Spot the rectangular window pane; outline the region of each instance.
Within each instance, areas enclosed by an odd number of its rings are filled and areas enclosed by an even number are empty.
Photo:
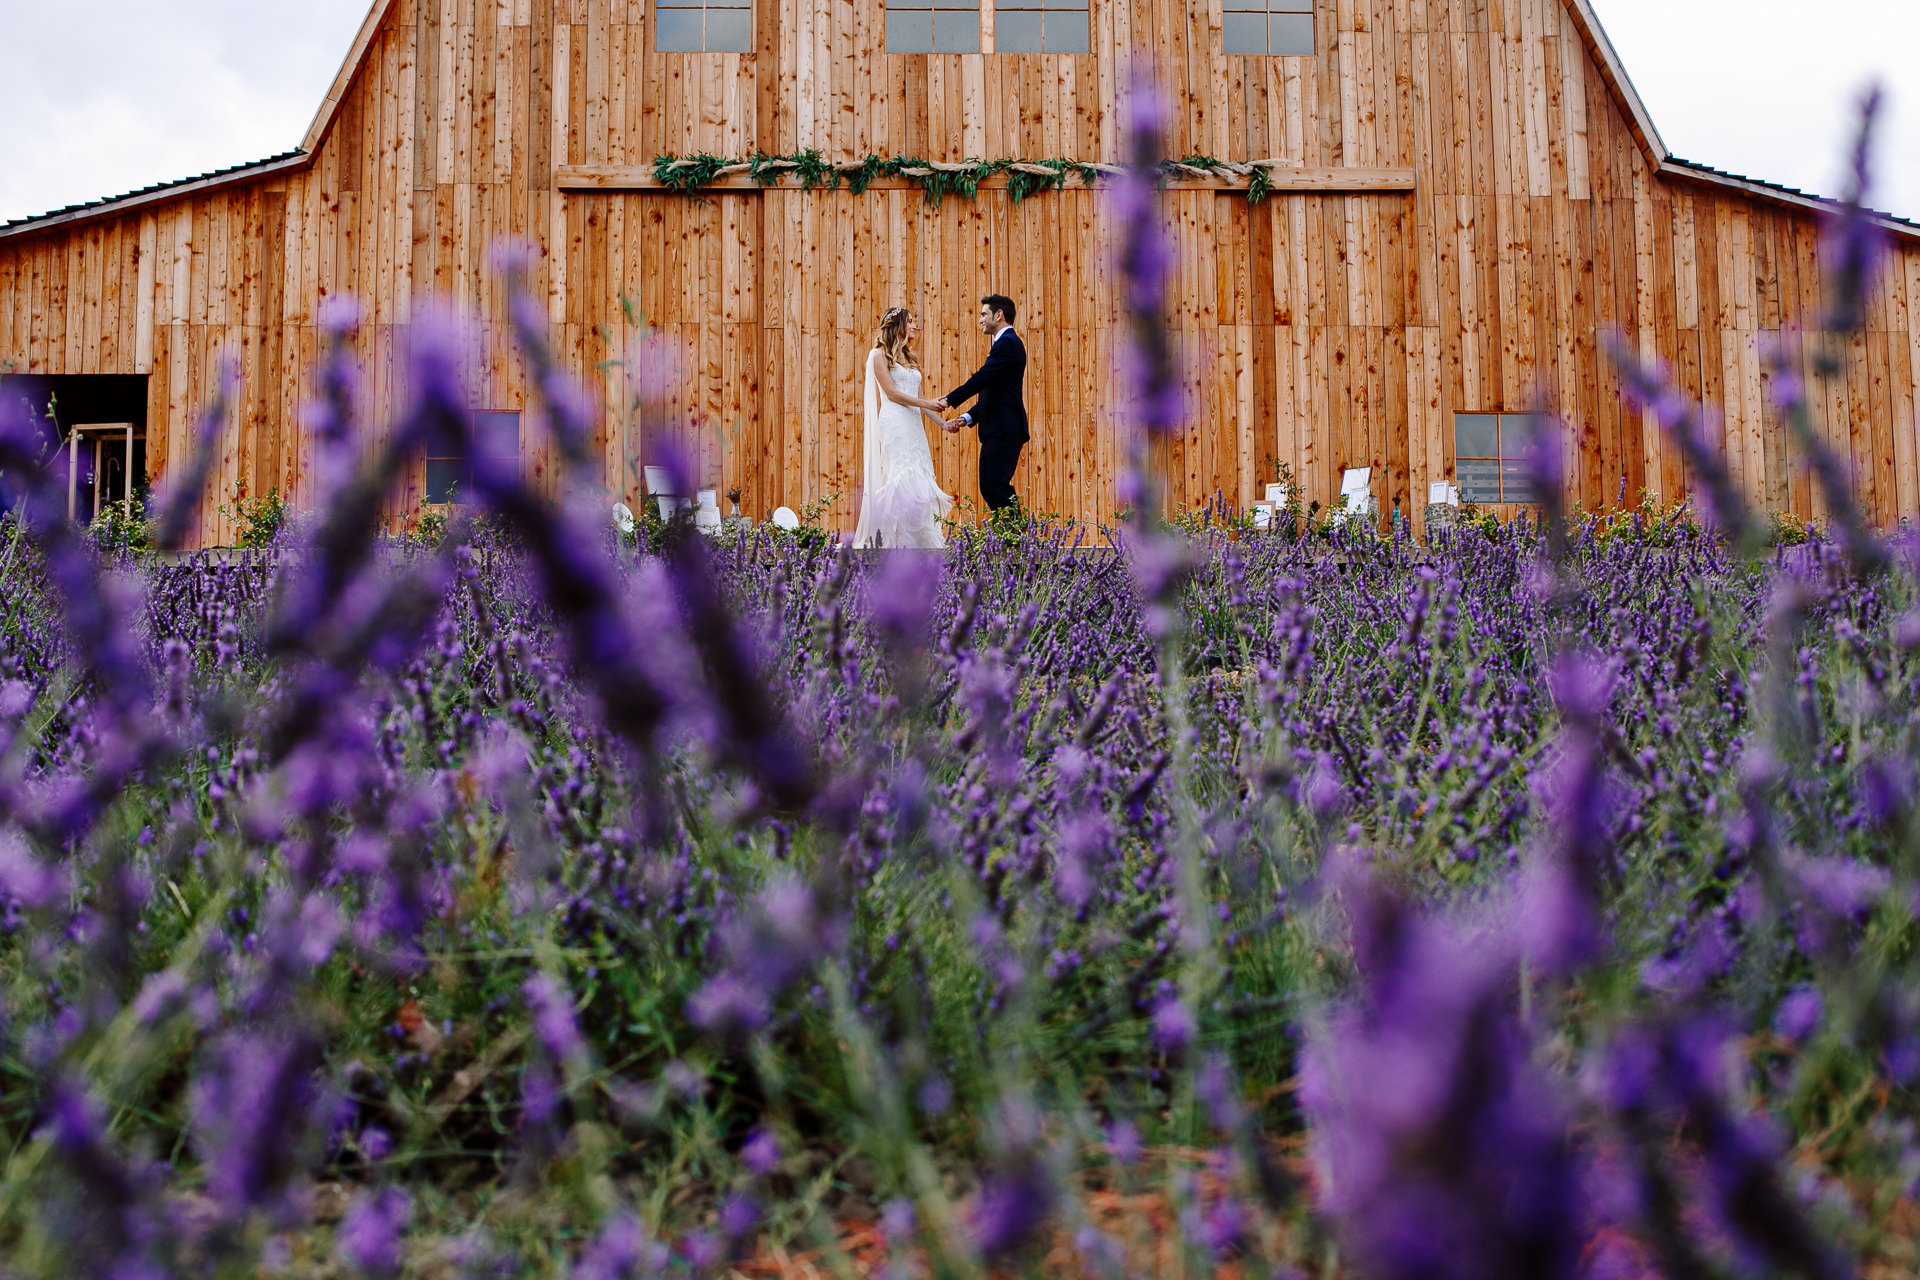
[[[1458,461],[1456,468],[1456,475],[1462,501],[1478,504],[1491,504],[1500,502],[1499,463],[1495,461],[1468,461]]]
[[[492,457],[520,457],[520,414],[516,412],[483,412],[475,415],[474,434],[477,452],[482,455]]]
[[[1223,0],[1223,9],[1230,12],[1235,11],[1259,12],[1263,14],[1267,12],[1266,0]]]
[[[886,8],[890,10],[895,9],[926,9],[931,7],[931,0],[887,0]]]
[[[1315,53],[1313,19],[1311,14],[1277,14],[1271,17],[1271,43],[1270,52],[1275,55],[1292,55],[1311,56]]]
[[[1057,11],[1070,11],[1080,13],[1086,13],[1088,9],[1087,0],[1045,0],[1045,7],[1050,10]]]
[[[656,11],[656,48],[660,51],[700,51],[702,47],[702,11],[698,9],[662,9]]]
[[[1501,447],[1500,456],[1507,459],[1524,458],[1532,446],[1540,424],[1536,414],[1505,414],[1500,417]]]
[[[980,49],[980,28],[978,10],[953,11],[937,11],[934,28],[933,53],[978,53]]]
[[[1499,458],[1498,416],[1491,414],[1463,414],[1455,414],[1455,458],[1480,458],[1495,459]]]
[[[1034,12],[1000,11],[996,5],[995,44],[997,52],[1024,53],[1039,52],[1043,50],[1042,37],[1043,25],[1042,14]]]
[[[1529,503],[1534,501],[1534,495],[1528,482],[1526,464],[1522,462],[1503,461],[1500,466],[1504,503]]]
[[[996,16],[996,45],[998,41],[998,14],[1010,10],[1038,10],[1045,7],[1044,0],[996,0],[995,4]]]
[[[698,9],[703,7],[703,0],[659,0],[657,8],[689,8]]]
[[[1271,0],[1270,7],[1273,12],[1278,13],[1288,12],[1295,13],[1312,14],[1314,10],[1314,0]]]
[[[1083,54],[1089,52],[1089,16],[1083,12],[1054,12],[1047,13],[1045,21],[1045,43],[1047,52],[1067,54]]]
[[[706,12],[706,31],[705,50],[713,52],[750,52],[752,48],[750,10],[735,8],[708,8]]]
[[[1224,52],[1230,54],[1266,54],[1268,50],[1267,37],[1267,18],[1264,14],[1227,12],[1223,14],[1223,42]]]
[[[425,501],[431,503],[446,503],[455,501],[457,496],[463,496],[470,487],[468,463],[463,459],[435,458],[427,460],[425,478]]]
[[[893,53],[923,53],[932,51],[932,14],[928,12],[905,12],[889,9],[886,14],[886,50]]]

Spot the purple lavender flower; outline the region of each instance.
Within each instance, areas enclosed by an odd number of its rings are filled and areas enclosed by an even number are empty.
[[[1143,1154],[1143,1147],[1138,1128],[1129,1121],[1115,1121],[1106,1131],[1106,1142],[1109,1153],[1115,1161],[1123,1167],[1131,1167],[1139,1162]]]
[[[1113,215],[1122,244],[1120,260],[1127,309],[1131,317],[1129,367],[1135,372],[1136,417],[1148,438],[1172,434],[1184,416],[1174,365],[1169,331],[1162,318],[1172,260],[1171,248],[1160,222],[1158,182],[1167,111],[1159,90],[1142,82],[1128,96],[1122,112],[1127,122],[1127,172],[1115,187]]]
[[[316,1077],[320,1062],[319,1046],[304,1034],[230,1034],[217,1048],[208,1067],[197,1076],[193,1089],[194,1128],[207,1173],[208,1194],[227,1212],[236,1215],[257,1209],[277,1213],[287,1208],[286,1196],[301,1172],[319,1120],[320,1094]]]
[[[669,1253],[666,1246],[649,1242],[639,1222],[629,1214],[621,1213],[608,1219],[572,1271],[572,1280],[638,1280],[658,1274],[668,1265]]]
[[[1774,1030],[1793,1045],[1803,1045],[1818,1027],[1824,1012],[1824,1002],[1818,990],[1810,987],[1800,987],[1792,991],[1782,1000],[1774,1019]]]
[[[1725,1026],[1714,1018],[1675,1018],[1623,1028],[1597,1066],[1594,1091],[1611,1114],[1644,1150],[1643,1230],[1675,1273],[1698,1268],[1695,1249],[1685,1240],[1675,1195],[1664,1172],[1663,1136],[1677,1119],[1704,1155],[1706,1201],[1721,1229],[1732,1238],[1745,1264],[1818,1280],[1836,1279],[1851,1273],[1814,1230],[1779,1180],[1780,1141],[1765,1120],[1747,1115],[1726,1094],[1727,1067],[1733,1042]]]
[[[1180,1055],[1190,1045],[1198,1029],[1192,1012],[1178,996],[1166,996],[1155,1005],[1151,1019],[1151,1036],[1154,1046],[1162,1052],[1171,1055]]]
[[[571,1064],[584,1058],[586,1051],[575,1017],[571,996],[561,984],[549,974],[539,973],[527,980],[522,989],[532,1018],[534,1031],[543,1049],[556,1061]]]
[[[342,1254],[350,1264],[369,1277],[397,1276],[403,1257],[403,1234],[412,1213],[412,1198],[398,1187],[387,1187],[364,1193],[350,1206],[339,1227],[337,1241]]]
[[[719,1230],[730,1242],[743,1242],[759,1223],[761,1214],[760,1207],[751,1196],[735,1192],[723,1198],[718,1215]]]
[[[1728,470],[1716,443],[1711,440],[1700,409],[1674,388],[1666,368],[1656,361],[1645,361],[1622,334],[1609,334],[1606,347],[1621,375],[1624,393],[1639,408],[1652,412],[1661,429],[1674,441],[1706,496],[1705,516],[1730,545],[1745,552],[1758,544],[1758,527]]]
[[[778,1171],[781,1161],[781,1153],[778,1140],[770,1129],[760,1128],[753,1131],[741,1149],[742,1162],[755,1176],[768,1177]]]
[[[207,484],[220,458],[219,440],[230,424],[231,410],[241,391],[240,361],[230,353],[222,356],[214,398],[201,414],[192,433],[192,446],[178,475],[164,482],[157,497],[154,530],[154,544],[162,550],[176,550],[183,544],[197,519]]]
[[[1361,1272],[1369,1277],[1571,1277],[1579,1256],[1583,1215],[1567,1112],[1549,1080],[1532,1063],[1526,1038],[1509,1007],[1510,960],[1492,940],[1471,941],[1442,921],[1420,917],[1400,899],[1362,879],[1345,890],[1365,997],[1337,1011],[1304,1055],[1301,1094],[1311,1125],[1311,1147],[1321,1172],[1322,1208],[1335,1220]]]
[[[1007,1256],[1028,1244],[1051,1215],[1054,1197],[1052,1182],[1038,1165],[1030,1160],[1020,1160],[1007,1167],[989,1171],[971,1218],[978,1250],[989,1261]]]

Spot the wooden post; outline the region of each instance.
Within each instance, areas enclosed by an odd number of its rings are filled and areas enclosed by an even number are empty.
[[[132,476],[134,449],[134,426],[130,422],[126,427],[125,444],[125,465],[123,474],[124,494],[123,511],[126,518],[131,521]]]
[[[77,465],[79,432],[76,428],[70,432],[68,502],[68,518],[71,523],[77,517]]]

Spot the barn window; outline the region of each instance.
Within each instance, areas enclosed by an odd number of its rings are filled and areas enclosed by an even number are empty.
[[[1314,55],[1315,50],[1313,0],[1223,0],[1223,46],[1226,54]]]
[[[658,0],[655,10],[655,49],[666,52],[751,52],[753,47],[750,0]]]
[[[994,0],[994,46],[996,52],[1036,52],[1080,54],[1089,52],[1089,23],[1088,0]]]
[[[1527,489],[1526,458],[1538,429],[1538,414],[1459,413],[1455,415],[1455,441],[1456,475],[1462,500],[1478,504],[1521,503],[1532,501]]]
[[[886,0],[885,45],[888,53],[976,53],[980,51],[980,9],[978,0]]]
[[[473,489],[473,455],[463,450],[449,452],[446,445],[436,445],[426,458],[425,501],[433,505],[464,501]],[[517,412],[483,412],[475,414],[473,441],[480,457],[512,461],[517,468],[521,453],[521,414]]]

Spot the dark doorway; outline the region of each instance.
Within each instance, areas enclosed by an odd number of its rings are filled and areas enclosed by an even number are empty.
[[[76,520],[90,524],[99,506],[124,500],[130,493],[137,502],[147,496],[146,431],[148,384],[147,375],[10,375],[0,378],[0,395],[9,400],[24,399],[32,415],[49,424],[60,448],[48,457],[48,466],[66,480],[69,463],[74,465],[71,488]],[[131,469],[128,465],[126,425],[132,426]]]

